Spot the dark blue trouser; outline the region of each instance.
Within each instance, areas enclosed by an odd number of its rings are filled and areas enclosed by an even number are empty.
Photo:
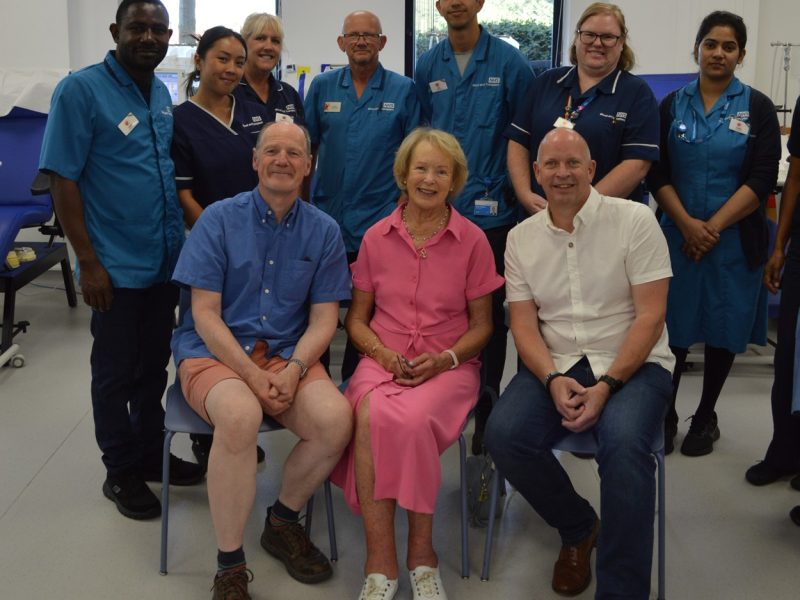
[[[92,311],[91,332],[94,339],[91,355],[91,392],[96,437],[108,475],[115,476],[145,465],[160,466],[163,439],[164,413],[161,402],[167,379],[166,369],[170,356],[170,341],[174,324],[178,293],[178,288],[171,284],[165,283],[142,289],[115,288],[111,310],[104,312]]]
[[[655,363],[646,363],[610,398],[593,430],[598,443],[597,459],[601,481],[601,531],[598,543],[596,598],[606,600],[616,599],[645,600],[649,597],[654,534],[653,525],[655,506],[655,462],[651,454],[652,444],[663,424],[664,415],[670,400],[672,387],[670,372]],[[570,432],[561,426],[562,418],[542,384],[523,364],[502,395],[488,421],[485,440],[488,449],[502,474],[549,524],[558,529],[564,544],[574,545],[589,536],[596,514],[589,502],[577,494],[566,472],[551,451],[554,444]],[[566,373],[587,388],[597,382],[585,357]]]
[[[766,454],[765,461],[777,469],[800,471],[800,417],[792,416],[791,409],[793,386],[793,373],[796,348],[795,334],[800,302],[800,248],[796,250],[790,247],[786,260],[781,285],[781,295],[778,320],[777,343],[774,362],[774,381],[771,398],[774,430],[772,439]]]

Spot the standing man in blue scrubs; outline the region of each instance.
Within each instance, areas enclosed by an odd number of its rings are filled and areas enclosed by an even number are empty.
[[[316,177],[310,198],[313,204],[332,216],[341,227],[349,262],[355,261],[364,234],[368,228],[392,212],[400,196],[393,174],[394,156],[402,141],[420,122],[420,107],[413,81],[405,76],[386,70],[379,62],[379,53],[387,42],[378,17],[367,11],[359,11],[346,15],[338,41],[339,48],[348,56],[348,66],[314,77],[304,104],[306,125],[310,134],[316,159]],[[351,375],[359,358],[355,350],[348,342],[342,368],[342,380]]]
[[[468,158],[469,177],[463,191],[453,202],[456,209],[484,230],[493,250],[497,272],[502,275],[504,271],[504,253],[508,232],[517,220],[516,201],[506,167],[506,144],[502,135],[525,95],[534,76],[527,61],[520,52],[505,42],[491,35],[479,25],[477,15],[484,5],[484,0],[437,0],[436,8],[448,24],[448,37],[420,58],[416,67],[415,80],[422,105],[423,117],[433,127],[450,132],[458,139]],[[507,330],[504,311],[505,289],[502,287],[493,294],[493,334],[482,355],[486,384],[498,393],[505,363]],[[483,397],[478,402],[472,449],[477,455],[482,449],[483,429],[491,407],[490,399]]]
[[[116,46],[102,62],[79,71],[62,80],[54,92],[40,159],[40,169],[49,175],[56,212],[77,256],[82,296],[92,310],[91,392],[96,437],[107,472],[102,490],[123,515],[137,520],[159,517],[161,504],[144,481],[160,481],[164,418],[161,400],[166,384],[177,289],[169,281],[184,238],[181,209],[177,200],[174,167],[169,155],[172,136],[172,103],[167,89],[154,75],[154,70],[165,56],[171,32],[167,10],[159,0],[123,0],[109,29]],[[203,473],[199,466],[172,457],[171,484],[190,485],[202,481]]]

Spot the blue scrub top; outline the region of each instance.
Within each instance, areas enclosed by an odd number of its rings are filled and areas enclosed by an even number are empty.
[[[169,280],[184,239],[182,216],[176,193],[174,168],[170,155],[173,123],[171,98],[166,86],[154,76],[151,81],[149,103],[111,51],[106,56],[104,62],[83,69],[63,79],[54,92],[40,157],[40,170],[55,173],[66,179],[77,182],[80,191],[87,230],[96,253],[116,288],[144,288]]]
[[[787,148],[791,156],[800,159],[800,97],[798,97],[793,113],[791,131],[787,144]],[[799,240],[796,247],[800,247],[800,209],[796,208],[793,213],[793,218],[791,228],[790,239]]]
[[[239,85],[234,90],[233,94],[239,101],[247,101],[262,105],[266,108],[269,117],[268,122],[275,121],[283,117],[288,117],[297,124],[304,125],[305,121],[303,103],[297,91],[291,85],[277,80],[271,72],[268,79],[269,91],[266,103],[262,102],[260,97],[250,86],[244,76]]]
[[[595,86],[581,94],[575,66],[557,68],[545,72],[536,79],[510,125],[505,132],[506,137],[529,149],[532,164],[538,151],[538,146],[545,135],[552,129],[557,118],[565,116],[566,108],[570,98],[570,113],[586,102],[585,106],[574,120],[575,130],[585,138],[589,146],[592,158],[597,164],[593,183],[598,182],[623,160],[635,159],[657,161],[659,157],[659,119],[657,102],[647,83],[628,72],[616,69]],[[541,196],[544,192],[531,172],[532,190]],[[641,186],[629,196],[635,200],[642,200],[643,190]]]
[[[252,165],[253,151],[258,135],[264,124],[271,119],[264,105],[238,100],[234,96],[231,123],[225,124],[209,112],[190,100],[185,102],[174,109],[174,130],[172,148],[172,155],[175,165],[177,189],[191,189],[194,197],[203,208],[214,202],[251,189],[258,184],[258,176]]]
[[[268,356],[290,357],[297,342],[308,326],[309,305],[350,299],[351,280],[345,252],[338,226],[331,218],[299,198],[279,224],[257,188],[226,201],[213,204],[203,211],[185,245],[175,270],[173,282],[185,287],[205,289],[221,294],[222,319],[246,353],[250,354],[258,339],[268,343]],[[185,358],[213,356],[195,329],[191,308],[174,334],[171,345],[177,366]]]
[[[506,165],[506,142],[501,136],[521,103],[534,77],[528,63],[520,52],[507,43],[491,35],[482,26],[480,37],[463,75],[459,71],[450,42],[446,39],[420,57],[417,64],[415,80],[423,111],[423,117],[432,127],[450,132],[458,139],[468,159],[469,177],[463,190],[453,203],[460,213],[485,230],[516,222],[515,200]],[[475,215],[475,201],[488,197],[498,202],[497,215]]]
[[[357,99],[349,66],[319,75],[313,79],[305,101],[306,123],[313,144],[319,144],[311,202],[336,219],[341,227],[347,252],[357,252],[366,229],[392,212],[401,193],[393,177],[393,166],[396,152],[402,141],[420,122],[420,108],[413,82],[408,78],[387,70],[379,63],[361,97]]]

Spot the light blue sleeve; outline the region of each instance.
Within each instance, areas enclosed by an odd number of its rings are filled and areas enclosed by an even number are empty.
[[[85,83],[73,76],[68,76],[57,85],[52,98],[40,156],[39,170],[55,173],[68,180],[77,181],[82,173],[91,150],[94,132],[95,114],[95,99]]]

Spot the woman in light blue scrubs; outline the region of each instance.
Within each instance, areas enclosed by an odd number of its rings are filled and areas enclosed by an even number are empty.
[[[761,282],[767,256],[766,199],[774,189],[781,152],[778,120],[772,102],[763,94],[739,81],[733,74],[744,58],[747,32],[741,16],[717,10],[704,18],[695,39],[694,56],[700,68],[698,79],[663,99],[661,106],[661,157],[648,176],[649,186],[663,212],[662,227],[669,246],[674,276],[670,286],[666,319],[671,347],[677,359],[673,382],[673,401],[665,421],[666,449],[671,452],[678,421],[674,403],[689,346],[700,341],[705,344],[703,393],[680,451],[689,457],[709,454],[720,435],[714,408],[736,354],[745,351],[748,343],[766,344],[766,292]]]

